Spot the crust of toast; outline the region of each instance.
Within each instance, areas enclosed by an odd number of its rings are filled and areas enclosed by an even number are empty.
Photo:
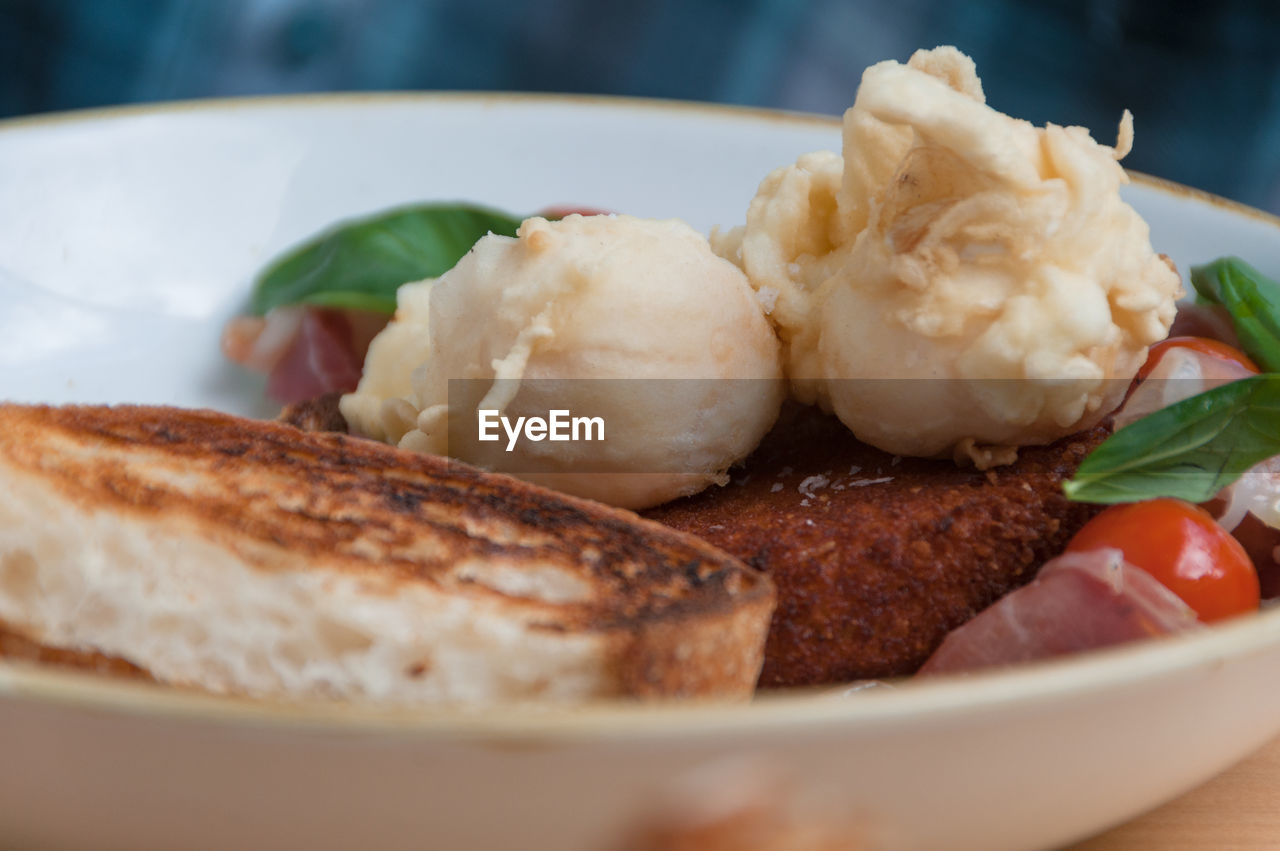
[[[311,573],[379,595],[428,595],[432,600],[460,601],[510,620],[511,628],[553,645],[558,638],[579,642],[594,669],[590,696],[747,696],[756,682],[774,594],[770,579],[701,540],[619,510],[569,497],[443,458],[412,453],[342,434],[305,433],[288,425],[254,421],[213,412],[139,406],[1,406],[0,463],[11,488],[30,487],[74,518],[108,518],[152,536],[184,536],[232,555],[251,581],[283,571]],[[89,641],[68,645],[50,638],[60,631],[10,612],[5,618],[11,636],[52,651],[87,654],[97,668],[103,659],[117,660],[166,682],[176,679],[147,660]],[[0,538],[0,585],[5,581],[6,542],[21,541],[21,534]],[[234,684],[213,690],[238,691]]]
[[[118,678],[148,681],[153,680],[145,670],[120,658],[103,654],[90,649],[72,649],[48,647],[0,626],[0,659],[34,663],[42,665],[93,672]]]

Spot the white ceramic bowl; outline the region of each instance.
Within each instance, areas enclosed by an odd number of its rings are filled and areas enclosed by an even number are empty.
[[[1003,849],[1050,847],[1091,834],[1171,798],[1239,759],[1280,730],[1280,611],[1272,611],[1192,635],[994,674],[847,695],[779,694],[739,707],[596,705],[567,710],[500,709],[464,714],[228,700],[0,663],[0,844],[6,847],[606,849],[689,772],[716,766],[731,776],[757,772],[820,813],[852,821],[868,840],[891,847]],[[760,178],[804,151],[840,147],[834,119],[667,103],[576,98],[404,95],[231,101],[74,114],[0,124],[0,395],[14,400],[164,402],[262,414],[261,384],[219,359],[220,324],[244,305],[252,275],[273,254],[338,219],[412,201],[459,198],[527,212],[561,201],[686,220],[699,229],[739,222]],[[1234,252],[1266,270],[1280,270],[1280,222],[1262,214],[1151,179],[1139,179],[1127,196],[1151,224],[1154,243],[1181,266]]]

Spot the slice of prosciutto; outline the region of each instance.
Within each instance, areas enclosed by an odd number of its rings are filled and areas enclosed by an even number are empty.
[[[293,341],[270,371],[266,393],[276,401],[286,404],[302,401],[332,391],[348,392],[356,388],[361,374],[362,358],[354,350],[351,325],[339,311],[306,309],[300,327]]]
[[[391,318],[386,314],[305,306],[291,306],[273,310],[264,317],[237,317],[227,324],[222,337],[222,350],[228,358],[248,368],[268,375],[267,395],[285,405],[307,400],[332,391],[348,392],[356,388],[370,342]]]
[[[1192,303],[1180,303],[1172,325],[1168,333],[1168,337],[1190,336],[1211,338],[1238,348],[1240,343],[1229,311],[1221,305]]]
[[[1218,358],[1190,348],[1176,347],[1168,350],[1147,376],[1133,388],[1113,417],[1114,427],[1118,429],[1163,408],[1222,385],[1255,375],[1253,371],[1240,364]]]
[[[1081,553],[1067,553],[1048,562],[1033,582],[1009,594],[949,634],[920,671],[921,675],[958,673],[1049,658],[1197,628],[1201,624],[1191,608],[1147,572],[1126,562],[1118,549],[1102,549]]]
[[[1259,577],[1261,597],[1265,600],[1280,598],[1280,455],[1262,462],[1246,471],[1236,482],[1221,491],[1216,498],[1203,505],[1241,544],[1253,562]]]

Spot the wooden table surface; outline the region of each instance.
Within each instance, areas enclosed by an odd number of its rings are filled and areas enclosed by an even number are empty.
[[[1198,849],[1245,851],[1280,849],[1280,741],[1279,737],[1251,757],[1186,795],[1121,827],[1074,847],[1071,851],[1112,851]]]

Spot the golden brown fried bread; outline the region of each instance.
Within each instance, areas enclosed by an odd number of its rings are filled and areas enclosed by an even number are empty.
[[[0,626],[10,634],[0,653],[73,662],[125,663],[159,681],[228,693],[384,701],[402,704],[628,696],[651,697],[748,696],[756,680],[774,595],[769,579],[699,540],[615,510],[448,461],[337,434],[308,434],[286,425],[246,420],[211,412],[152,407],[57,407],[2,405],[0,411]]]
[[[809,685],[912,674],[950,631],[1009,591],[1029,581],[1044,562],[1059,553],[1071,536],[1099,508],[1067,501],[1060,485],[1107,432],[1101,427],[1043,447],[1023,447],[1015,464],[983,472],[944,461],[898,458],[858,442],[840,422],[811,408],[790,408],[729,485],[646,511],[647,517],[699,536],[771,575],[777,587],[778,602],[766,648],[761,686]]]

